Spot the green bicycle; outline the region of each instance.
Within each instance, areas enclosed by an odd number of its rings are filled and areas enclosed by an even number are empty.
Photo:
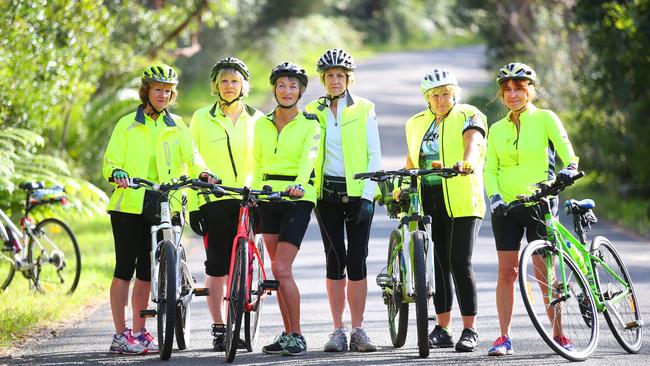
[[[389,329],[393,346],[397,348],[404,346],[407,334],[409,303],[415,303],[419,357],[429,357],[428,334],[428,300],[433,296],[435,289],[433,258],[433,243],[431,239],[431,217],[423,214],[418,187],[418,177],[433,174],[446,178],[458,175],[457,171],[447,168],[438,169],[415,169],[391,171],[380,171],[356,174],[354,179],[369,179],[378,182],[382,196],[379,203],[387,206],[389,217],[399,220],[398,228],[391,232],[389,241],[387,265],[377,277],[376,282],[382,289],[384,303],[387,304]],[[396,177],[399,185],[408,184],[408,188],[402,189],[398,203],[393,200],[392,194]]]
[[[547,239],[530,242],[520,255],[519,286],[526,309],[535,327],[545,342],[558,354],[571,361],[584,361],[595,351],[599,335],[598,312],[602,312],[616,340],[628,353],[638,353],[641,347],[643,323],[641,319],[638,301],[630,275],[623,261],[611,242],[603,236],[597,236],[588,244],[586,234],[597,220],[592,210],[596,206],[593,200],[568,200],[565,204],[565,212],[573,216],[574,230],[579,238],[574,237],[550,212],[550,197],[556,196],[583,175],[582,171],[568,183],[555,182],[550,185],[540,184],[537,192],[529,197],[522,197],[508,205],[505,214],[525,205],[540,205],[545,213],[543,218],[537,218],[547,227]],[[561,336],[570,340],[571,347],[558,341]]]

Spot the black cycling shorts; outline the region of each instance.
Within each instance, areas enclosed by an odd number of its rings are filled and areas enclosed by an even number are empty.
[[[127,281],[131,280],[135,271],[137,279],[144,281],[151,281],[151,264],[150,257],[151,245],[150,230],[151,224],[145,219],[143,215],[110,211],[111,223],[115,246],[115,262],[114,277]]]
[[[497,215],[492,215],[492,228],[496,244],[497,251],[518,251],[521,246],[521,241],[525,232],[527,241],[530,242],[540,239],[545,239],[547,236],[544,218],[545,211],[539,205],[526,207],[510,212],[507,216]],[[554,216],[557,214],[557,198],[551,200],[551,206]]]
[[[207,239],[205,269],[205,273],[210,276],[219,277],[228,275],[230,263],[233,241],[236,235],[240,205],[238,200],[230,199],[220,200],[204,204],[200,208],[201,213],[205,219],[207,230]]]
[[[305,201],[285,201],[281,202],[259,202],[261,212],[262,224],[262,234],[279,234],[279,241],[291,243],[299,248],[306,232],[310,220],[310,216],[314,206],[313,202]]]

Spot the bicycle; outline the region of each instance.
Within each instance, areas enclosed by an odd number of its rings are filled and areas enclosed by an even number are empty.
[[[225,355],[227,362],[233,362],[238,346],[243,316],[246,349],[251,352],[256,342],[260,324],[261,310],[264,298],[279,287],[279,282],[275,280],[268,280],[264,266],[264,242],[261,235],[255,234],[257,202],[264,195],[270,202],[278,202],[289,195],[285,192],[273,192],[270,186],[266,186],[261,190],[252,190],[248,187],[236,188],[218,185],[211,192],[218,196],[229,195],[236,195],[242,197],[239,201],[240,208],[237,233],[234,239],[227,282],[226,301],[228,302],[226,318]]]
[[[550,348],[563,357],[572,361],[584,361],[596,350],[599,334],[598,312],[602,312],[616,340],[628,353],[638,353],[641,347],[643,322],[640,318],[640,312],[636,295],[628,270],[611,242],[603,236],[597,236],[588,244],[586,234],[597,220],[592,210],[596,204],[590,199],[565,201],[565,212],[573,216],[574,230],[579,238],[574,237],[550,211],[550,197],[556,196],[577,179],[583,176],[582,171],[568,183],[557,181],[551,184],[538,184],[538,190],[531,196],[521,197],[507,205],[505,214],[525,205],[541,205],[545,217],[537,219],[546,226],[547,238],[529,243],[522,252],[520,257],[519,286],[526,309],[537,331]],[[567,334],[574,346],[573,350],[565,348],[553,339],[558,334]]]
[[[433,258],[433,243],[431,239],[431,216],[423,215],[418,187],[418,177],[433,174],[446,178],[455,177],[459,172],[449,168],[437,168],[435,169],[415,169],[391,171],[380,171],[356,174],[354,179],[369,179],[378,182],[383,199],[378,203],[387,206],[389,217],[399,219],[398,228],[393,230],[390,235],[388,250],[387,265],[377,276],[376,281],[381,288],[384,302],[387,306],[389,329],[393,346],[399,348],[404,345],[407,333],[409,304],[415,302],[419,357],[429,356],[428,333],[428,300],[433,296],[435,289]],[[408,182],[409,187],[402,190],[399,202],[393,202],[392,193],[396,176]]]
[[[64,204],[68,201],[62,187],[56,187],[49,189],[44,189],[43,183],[38,182],[20,183],[19,188],[25,191],[26,195],[23,214],[20,220],[20,230],[5,213],[0,209],[0,238],[3,243],[0,253],[0,290],[5,291],[12,281],[17,271],[21,273],[30,283],[30,288],[43,293],[51,293],[57,295],[72,294],[78,286],[81,270],[81,258],[79,246],[75,236],[69,226],[61,220],[54,218],[46,218],[37,222],[29,215],[36,207],[53,204]]]
[[[168,184],[159,184],[140,178],[129,178],[129,187],[136,189],[143,188],[161,192],[160,207],[160,224],[151,226],[151,302],[156,303],[156,309],[141,310],[140,316],[144,318],[157,317],[157,331],[159,346],[159,355],[162,360],[168,360],[171,356],[173,342],[175,334],[178,350],[185,350],[189,344],[190,334],[190,309],[193,296],[209,296],[209,289],[194,286],[195,280],[192,276],[187,263],[185,249],[181,241],[181,236],[184,225],[184,214],[172,217],[170,211],[168,199],[172,192],[185,188],[214,188],[212,184],[196,180],[189,180],[183,175],[179,180]],[[160,232],[163,239],[158,240]]]

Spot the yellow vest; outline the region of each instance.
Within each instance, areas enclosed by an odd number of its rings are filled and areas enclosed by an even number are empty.
[[[253,177],[254,167],[253,149],[255,124],[256,120],[263,116],[263,113],[245,104],[244,109],[235,124],[218,109],[218,103],[213,105],[201,108],[194,113],[189,128],[198,151],[212,173],[222,180],[223,185],[233,187],[251,186]],[[219,198],[190,192],[188,196],[188,208],[191,213],[207,202],[222,199],[235,199],[229,196]]]
[[[354,174],[366,172],[368,168],[367,137],[366,131],[369,114],[374,107],[373,103],[366,99],[348,94],[347,103],[342,113],[340,124],[341,128],[341,146],[343,153],[345,172],[347,194],[352,197],[361,197],[366,180],[354,180]],[[318,118],[321,133],[320,150],[316,161],[315,178],[315,185],[319,199],[322,195],[322,189],[323,169],[327,153],[325,148],[327,123],[326,118],[326,106],[319,104],[317,100],[310,103],[305,107],[307,112],[315,114]]]
[[[152,180],[159,180],[155,183],[168,183],[184,174],[188,174],[192,178],[198,178],[199,174],[206,170],[203,162],[194,147],[189,130],[180,117],[164,111],[155,122],[149,117],[145,115],[141,106],[138,110],[121,118],[114,129],[104,155],[103,168],[103,175],[105,179],[109,178],[114,169],[121,169],[127,172],[131,178],[137,177]],[[111,195],[108,205],[107,210],[128,213],[141,214],[145,189],[116,188]],[[162,123],[166,125],[164,131],[159,132],[156,142],[152,145],[151,130],[144,123]],[[175,192],[169,200],[173,210],[180,211],[180,201],[182,192]],[[155,157],[157,177],[149,177],[149,164],[153,154]]]
[[[485,210],[484,194],[482,173],[485,157],[485,143],[481,148],[479,161],[474,161],[474,173],[464,176],[459,175],[448,179],[443,179],[442,184],[446,209],[448,214],[451,218],[464,217],[483,217]],[[439,128],[440,156],[443,166],[449,167],[464,159],[464,144],[463,133],[470,128],[475,128],[487,134],[486,116],[475,107],[465,104],[455,104]],[[431,126],[435,119],[435,115],[428,109],[408,119],[406,125],[406,136],[409,156],[413,164],[419,168],[426,169],[431,167],[419,167],[421,147],[424,136]]]

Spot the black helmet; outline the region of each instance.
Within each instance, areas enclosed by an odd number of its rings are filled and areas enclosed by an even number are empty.
[[[317,71],[321,73],[330,68],[339,67],[349,71],[353,71],[356,67],[353,57],[344,50],[343,49],[333,48],[334,49],[327,50],[320,58],[317,63]]]
[[[273,68],[270,77],[270,81],[271,85],[275,85],[277,79],[282,76],[287,76],[294,77],[298,78],[303,87],[307,87],[308,82],[308,78],[306,74],[304,69],[297,65],[289,62],[285,62],[280,64]]]
[[[239,71],[245,80],[249,80],[250,74],[247,67],[245,63],[237,58],[233,57],[228,57],[223,59],[218,62],[212,67],[211,74],[211,80],[214,82],[220,70],[223,69],[230,68]]]

